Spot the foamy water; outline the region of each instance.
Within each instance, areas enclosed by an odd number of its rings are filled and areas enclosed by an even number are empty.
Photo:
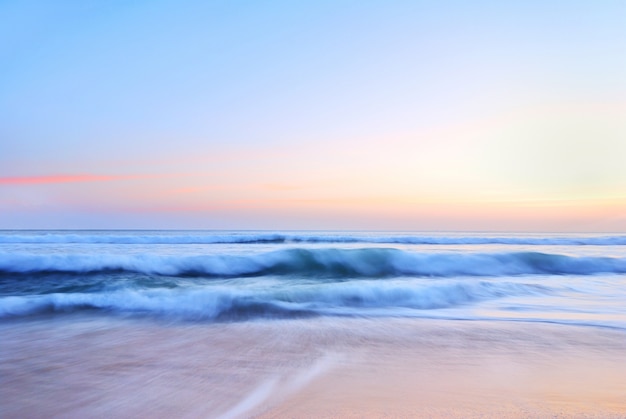
[[[91,231],[5,231],[0,234],[0,318],[7,322],[32,316],[90,313],[105,317],[122,315],[186,321],[245,321],[284,318],[309,318],[313,322],[318,316],[397,317],[532,321],[626,328],[626,236],[604,235],[455,234],[310,232]]]
[[[570,416],[599,413],[603,417],[623,417],[626,388],[626,360],[626,235],[464,234],[340,232],[67,231],[2,231],[0,241],[0,417],[70,417],[121,416],[241,418],[265,414],[269,417],[392,416],[521,417],[569,416],[562,408],[574,406]]]

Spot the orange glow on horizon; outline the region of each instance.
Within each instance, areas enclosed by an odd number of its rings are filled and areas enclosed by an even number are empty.
[[[135,176],[103,175],[81,174],[75,175],[56,175],[34,176],[8,177],[0,177],[0,185],[29,185],[48,184],[65,183],[82,182],[105,181],[109,181],[129,179],[135,179],[139,177]]]

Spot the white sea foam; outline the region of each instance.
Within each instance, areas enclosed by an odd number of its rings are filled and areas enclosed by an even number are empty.
[[[462,280],[424,283],[396,282],[368,280],[356,282],[352,281],[315,284],[295,284],[285,283],[282,287],[266,290],[241,287],[211,286],[191,288],[157,289],[138,289],[131,284],[125,289],[87,293],[58,293],[34,295],[0,297],[0,317],[22,316],[45,312],[64,312],[95,309],[120,313],[153,315],[191,320],[209,320],[221,318],[288,317],[295,315],[328,314],[343,308],[345,314],[360,314],[364,309],[393,308],[397,307],[421,310],[430,310],[458,306],[491,299],[523,295],[544,295],[552,292],[548,287],[531,284],[521,284],[506,282],[498,283]]]
[[[336,364],[342,361],[344,357],[340,355],[328,353],[315,361],[312,365],[290,376],[273,376],[261,382],[257,387],[234,406],[226,412],[217,417],[220,419],[233,419],[245,417],[251,411],[271,399],[275,402],[279,402],[284,400],[304,387],[316,378],[330,370]]]
[[[622,236],[523,235],[510,234],[499,237],[482,235],[431,235],[360,232],[355,233],[299,232],[272,234],[249,232],[218,233],[212,232],[8,232],[0,232],[0,238],[18,238],[16,244],[0,243],[0,317],[5,319],[65,312],[89,312],[101,315],[135,315],[189,321],[220,321],[311,316],[400,316],[516,319],[532,321],[574,321],[607,325],[626,324],[623,293],[626,270],[626,246],[581,246],[585,244],[620,243]],[[472,241],[474,245],[445,246],[440,243],[464,243]],[[517,244],[532,242],[536,244],[559,243],[535,247]],[[413,245],[406,242],[438,243],[432,246]],[[207,242],[199,246],[186,244],[202,240]]]
[[[223,277],[281,275],[294,275],[302,277],[378,277],[401,276],[435,276],[440,277],[551,274],[587,275],[601,273],[626,273],[626,258],[592,257],[579,257],[531,252],[485,253],[422,253],[380,248],[361,249],[289,249],[250,255],[198,255],[180,256],[145,254],[130,255],[108,254],[52,254],[0,253],[0,273],[14,273],[29,274],[58,272],[69,273],[82,273],[112,271],[122,271],[171,276],[198,276]]]

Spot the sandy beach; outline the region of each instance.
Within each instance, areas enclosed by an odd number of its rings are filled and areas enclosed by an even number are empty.
[[[626,414],[626,333],[619,330],[531,323],[390,319],[334,319],[271,321],[212,324],[182,323],[163,324],[147,320],[81,318],[33,320],[0,324],[3,339],[0,348],[0,416],[10,418],[43,416],[50,417],[253,417],[264,418],[303,417],[622,417]]]

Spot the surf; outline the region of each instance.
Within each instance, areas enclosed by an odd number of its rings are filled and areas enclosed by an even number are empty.
[[[128,284],[117,289],[94,292],[74,292],[0,297],[0,317],[19,317],[43,314],[94,311],[103,313],[145,315],[153,317],[187,320],[247,320],[257,318],[291,318],[330,315],[363,315],[387,308],[386,314],[401,314],[401,310],[433,310],[460,306],[487,300],[522,295],[544,295],[553,292],[549,287],[533,284],[524,284],[509,282],[494,283],[486,281],[419,282],[401,281],[368,281],[357,283],[353,281],[316,284],[294,284],[287,282],[271,287],[229,287],[224,285],[147,289]]]
[[[0,253],[0,275],[9,276],[48,274],[62,273],[79,275],[112,272],[138,273],[159,276],[220,278],[266,276],[290,276],[308,278],[380,278],[406,276],[426,277],[492,276],[543,275],[591,275],[605,273],[626,274],[626,258],[600,257],[581,257],[535,252],[463,253],[423,253],[389,248],[327,249],[293,248],[248,255],[214,254],[203,255],[105,254],[82,253],[64,254]]]
[[[241,232],[233,233],[227,232],[217,233],[211,232],[167,233],[123,232],[119,233],[95,234],[87,232],[49,232],[33,234],[27,234],[23,232],[0,234],[0,244],[166,244],[289,244],[342,243],[428,245],[510,245],[547,246],[553,245],[574,246],[607,246],[626,245],[626,235],[610,236],[553,236],[547,237],[525,236],[493,236],[476,235],[458,236],[411,234],[355,234],[327,233],[323,234],[309,233],[247,233]]]

